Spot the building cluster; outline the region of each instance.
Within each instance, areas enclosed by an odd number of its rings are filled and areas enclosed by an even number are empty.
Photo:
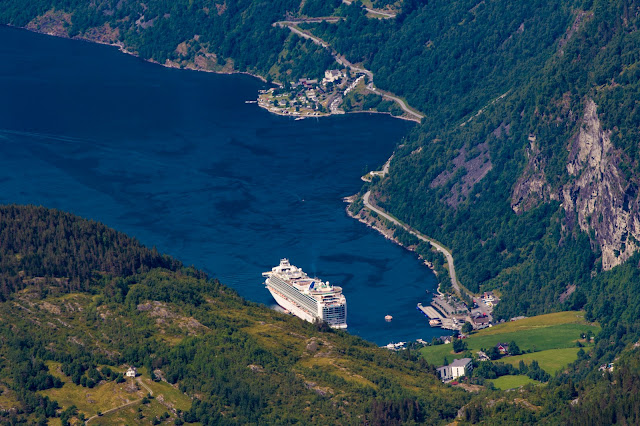
[[[316,79],[301,78],[295,82],[291,82],[286,88],[273,88],[261,91],[257,102],[259,106],[279,115],[287,115],[301,117],[309,117],[343,113],[339,108],[344,98],[365,76],[360,74],[354,78],[347,72],[340,70],[334,69],[325,71],[325,76],[320,82]]]
[[[452,330],[461,330],[465,322],[469,322],[475,330],[486,328],[492,326],[492,317],[484,311],[483,313],[475,303],[471,310],[461,300],[454,296],[438,295],[434,297],[429,306],[425,306],[420,303],[417,308],[430,318],[429,324],[433,327],[439,327]],[[491,309],[498,300],[496,297],[492,296],[494,301],[489,309]]]
[[[499,299],[491,291],[489,292],[484,292],[481,299],[488,307],[493,308],[495,304],[499,303]]]

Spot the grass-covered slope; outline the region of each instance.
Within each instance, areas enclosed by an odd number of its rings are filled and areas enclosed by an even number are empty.
[[[576,355],[579,349],[575,344],[581,339],[581,335],[590,332],[595,336],[600,332],[600,326],[584,321],[584,312],[569,311],[538,316],[501,324],[475,332],[465,339],[469,351],[473,354],[481,350],[486,351],[499,343],[506,343],[515,342],[523,352],[531,352],[524,355],[503,358],[501,361],[517,365],[521,359],[529,364],[531,360],[536,360],[544,370],[551,374],[577,359]],[[467,351],[455,353],[451,344],[424,347],[421,351],[422,356],[430,363],[436,365],[442,365],[445,358],[450,362],[454,359],[462,358],[468,355]]]
[[[41,207],[0,207],[0,258],[4,259],[0,277],[13,283],[4,293],[0,308],[0,408],[0,421],[34,423],[57,417],[62,421],[93,417],[89,424],[107,424],[115,422],[146,424],[169,419],[205,424],[236,423],[295,423],[426,422],[431,424],[451,421],[469,397],[464,392],[442,386],[427,363],[383,350],[359,338],[308,323],[242,300],[234,291],[196,271],[181,267],[179,263],[145,248],[133,240],[100,224]],[[123,379],[122,375],[130,364],[139,368],[139,380]]]

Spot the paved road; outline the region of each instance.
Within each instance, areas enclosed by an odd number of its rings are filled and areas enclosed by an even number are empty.
[[[285,23],[294,25],[302,23],[319,23],[325,21],[331,23],[336,23],[346,18],[342,17],[316,17],[314,18],[296,18],[287,20],[279,21],[279,23]]]
[[[392,100],[399,104],[400,107],[407,113],[411,115],[417,119],[416,121],[420,122],[424,116],[424,115],[415,112],[410,109],[409,108],[403,100],[390,94],[379,91],[381,94],[383,98],[391,99]]]
[[[287,27],[293,32],[306,39],[310,40],[314,43],[328,49],[330,49],[333,54],[333,51],[328,44],[321,39],[299,29],[293,24],[289,23],[289,21],[278,21],[273,24],[274,26]]]
[[[371,191],[367,191],[362,199],[365,206],[379,215],[401,227],[411,234],[415,236],[422,241],[430,243],[437,250],[444,254],[448,263],[452,286],[459,294],[461,292],[458,280],[457,279],[452,255],[447,249],[437,242],[425,236],[421,233],[412,229],[407,225],[394,218],[384,211],[370,203],[370,197]]]
[[[347,67],[356,72],[364,73],[369,79],[368,89],[376,93],[378,93],[384,98],[392,100],[398,104],[404,112],[411,116],[410,120],[420,123],[424,115],[418,113],[410,109],[403,100],[390,94],[374,88],[373,85],[373,73],[366,69],[357,66],[347,60],[344,56],[340,55],[325,41],[315,36],[296,27],[296,23],[292,21],[278,21],[273,24],[273,26],[287,27],[293,32],[306,39],[310,40],[314,43],[328,49],[336,61],[340,64]]]
[[[394,156],[394,153],[387,161],[384,165],[383,168],[382,172],[382,176],[386,176],[389,172],[390,163]]]
[[[391,12],[387,12],[379,9],[372,9],[364,7],[365,10],[370,13],[379,15],[383,16],[384,19],[388,19],[395,18],[396,14]],[[349,5],[353,4],[351,0],[342,0],[342,2],[348,5]]]
[[[401,227],[411,234],[415,236],[422,241],[430,243],[435,249],[444,254],[444,255],[447,260],[452,286],[457,293],[462,295],[461,288],[457,279],[453,258],[451,253],[439,243],[425,236],[421,233],[411,228],[407,225],[391,216],[380,208],[371,204],[370,199],[371,191],[367,191],[363,198],[363,202],[366,207],[379,215]],[[480,298],[465,290],[465,293],[477,303],[479,311],[493,319],[489,309]]]

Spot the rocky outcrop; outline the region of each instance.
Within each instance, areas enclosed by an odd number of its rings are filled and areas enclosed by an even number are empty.
[[[48,11],[43,15],[37,17],[27,24],[25,28],[31,31],[62,37],[68,37],[68,29],[71,23],[71,14],[53,9],[53,10]]]
[[[522,174],[518,180],[512,193],[511,202],[512,209],[518,214],[528,210],[543,202],[558,198],[552,192],[546,180],[545,171],[546,159],[542,157],[534,135],[530,135],[529,138],[530,145],[526,151],[528,161]]]
[[[610,132],[603,129],[597,114],[597,105],[589,98],[586,103],[579,131],[569,142],[569,152],[566,169],[571,181],[558,188],[552,188],[547,182],[545,171],[546,160],[540,153],[534,136],[529,137],[530,145],[527,150],[528,162],[512,193],[512,209],[518,214],[550,200],[560,200],[566,213],[565,223],[570,228],[576,225],[583,231],[589,234],[593,242],[600,247],[602,254],[602,268],[607,270],[625,261],[640,247],[640,201],[638,197],[638,183],[627,181],[620,169],[620,163],[625,160],[623,153],[615,148],[610,139]]]
[[[430,188],[440,187],[449,184],[452,179],[456,179],[444,200],[448,205],[455,208],[459,204],[465,201],[476,183],[483,179],[492,168],[488,143],[484,142],[474,147],[469,153],[464,147],[460,150],[458,155],[453,160],[451,170],[445,170],[436,177],[430,184]]]
[[[602,265],[605,270],[624,262],[638,249],[640,234],[640,215],[636,184],[625,180],[619,166],[623,154],[614,148],[610,139],[610,132],[602,129],[597,113],[597,105],[589,99],[586,104],[581,128],[571,142],[567,168],[567,172],[575,179],[561,189],[562,204],[567,214],[567,219],[577,220],[580,229],[586,232],[593,230],[593,236],[597,241],[602,251]]]

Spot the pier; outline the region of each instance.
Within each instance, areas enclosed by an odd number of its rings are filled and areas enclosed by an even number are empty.
[[[439,327],[452,330],[460,330],[468,314],[468,310],[462,309],[458,306],[454,307],[449,303],[440,295],[437,295],[428,307],[419,302],[416,308],[429,318],[429,324],[433,327]]]
[[[420,303],[418,303],[417,308],[423,312],[430,320],[437,319],[442,320],[443,318],[433,307],[429,306],[424,306]]]

